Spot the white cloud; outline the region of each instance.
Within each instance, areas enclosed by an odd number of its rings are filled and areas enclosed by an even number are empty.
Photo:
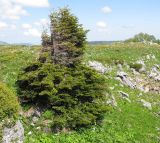
[[[2,29],[15,30],[17,28],[16,25],[12,24],[8,24],[5,22],[0,21],[0,29]]]
[[[3,19],[9,19],[16,20],[20,19],[21,16],[25,16],[28,15],[27,11],[23,9],[23,7],[14,3],[10,0],[0,0],[0,18]]]
[[[8,28],[8,24],[4,22],[1,22],[0,20],[0,29],[3,29]]]
[[[98,23],[96,24],[99,31],[107,31],[108,29],[107,24],[105,22],[101,21],[98,21],[100,22],[96,22]]]
[[[104,7],[100,10],[104,13],[111,13],[112,11],[112,9],[110,7],[106,6]]]
[[[100,28],[106,28],[107,26],[108,25],[104,22],[102,21],[98,21],[100,22],[97,22],[97,27]]]
[[[10,26],[11,30],[14,30],[18,27],[16,25],[12,24]]]
[[[21,16],[27,16],[28,14],[28,12],[23,8],[26,7],[49,7],[49,1],[47,0],[0,0],[0,19],[7,19],[16,20],[20,19]]]
[[[44,18],[41,19],[33,24],[37,25],[35,26],[44,26],[45,27],[49,25],[49,20],[48,20]]]
[[[38,29],[34,28],[30,28],[32,29],[28,29],[28,31],[24,32],[25,37],[26,36],[39,37],[41,36],[41,33]]]
[[[31,29],[33,27],[29,24],[25,23],[23,25],[22,23],[22,28],[27,29]]]
[[[131,25],[123,25],[122,28],[125,29],[131,29],[135,27],[133,24],[129,24]]]
[[[14,2],[23,6],[36,7],[49,7],[49,1],[47,0],[11,0]]]

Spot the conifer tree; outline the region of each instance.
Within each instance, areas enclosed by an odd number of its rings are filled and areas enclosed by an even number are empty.
[[[88,31],[83,29],[82,25],[78,23],[78,21],[77,17],[70,13],[70,11],[68,8],[64,8],[50,14],[51,26],[51,33],[52,53],[52,57],[53,63],[58,64],[56,63],[68,66],[72,65],[78,62],[80,62],[80,58],[83,53],[84,45],[86,42],[86,34]],[[44,41],[48,38],[46,35],[46,38],[43,38],[42,43],[47,43]]]
[[[86,42],[86,35],[87,31],[83,29],[82,25],[78,24],[78,19],[73,15],[70,12],[68,8],[63,8],[58,11],[51,13],[50,17],[51,23],[51,37],[45,31],[42,36],[42,41],[43,49],[40,57],[38,62],[32,64],[25,68],[19,76],[17,81],[19,96],[22,102],[26,98],[29,102],[43,105],[49,110],[53,112],[53,119],[52,127],[57,131],[58,131],[64,128],[72,129],[76,129],[82,127],[87,127],[101,120],[106,109],[105,102],[105,87],[106,89],[105,81],[102,75],[97,74],[95,70],[90,69],[81,63],[81,57],[84,51],[84,46]],[[45,50],[46,47],[50,47],[49,50]]]

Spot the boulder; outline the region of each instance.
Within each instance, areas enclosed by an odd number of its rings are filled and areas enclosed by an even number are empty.
[[[137,88],[136,87],[136,85],[132,83],[131,79],[129,78],[128,77],[127,73],[123,72],[117,72],[117,77],[119,77],[121,79],[122,83],[128,86],[133,89]]]
[[[34,116],[32,119],[33,123],[35,123],[40,119],[38,117]]]
[[[22,123],[18,120],[14,126],[10,128],[6,127],[4,127],[2,141],[2,143],[15,143],[13,142],[18,143],[23,143],[24,137],[24,129]]]
[[[119,92],[122,96],[122,98],[130,103],[131,103],[131,100],[129,98],[129,94],[126,93],[122,91],[119,91]]]
[[[40,117],[42,112],[40,108],[37,108],[31,107],[27,112],[21,111],[20,114],[25,117],[29,117],[33,116]]]
[[[140,100],[144,107],[149,108],[147,109],[152,110],[152,106],[150,102],[144,101],[146,100],[142,99]]]
[[[88,64],[89,66],[99,72],[104,74],[105,73],[109,71],[109,69],[104,66],[102,66],[104,65],[96,61],[89,61]]]
[[[146,66],[143,60],[139,60],[135,63],[140,64],[143,66],[139,69],[139,73],[143,73],[146,72]]]
[[[129,94],[126,93],[122,91],[119,91],[119,92],[122,96],[123,97],[129,98]]]

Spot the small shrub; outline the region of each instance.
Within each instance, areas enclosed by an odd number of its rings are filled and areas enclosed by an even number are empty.
[[[142,68],[142,64],[138,63],[131,63],[130,66],[130,68],[132,68],[136,70],[137,71],[138,71]]]
[[[16,97],[12,91],[8,88],[7,87],[5,84],[1,83],[0,84],[0,121],[5,120],[3,119],[8,118],[17,117],[18,113],[19,105]]]
[[[4,126],[7,127],[9,127],[13,125],[14,123],[14,119],[16,119],[18,115],[19,104],[18,103],[16,96],[14,94],[5,84],[1,83],[0,84],[0,141],[2,141],[2,134]]]

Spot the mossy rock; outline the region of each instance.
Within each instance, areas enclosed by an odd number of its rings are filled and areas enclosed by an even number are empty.
[[[4,84],[2,83],[0,83],[0,121],[1,121],[7,118],[14,118],[18,116],[19,105],[18,102],[16,95]]]

